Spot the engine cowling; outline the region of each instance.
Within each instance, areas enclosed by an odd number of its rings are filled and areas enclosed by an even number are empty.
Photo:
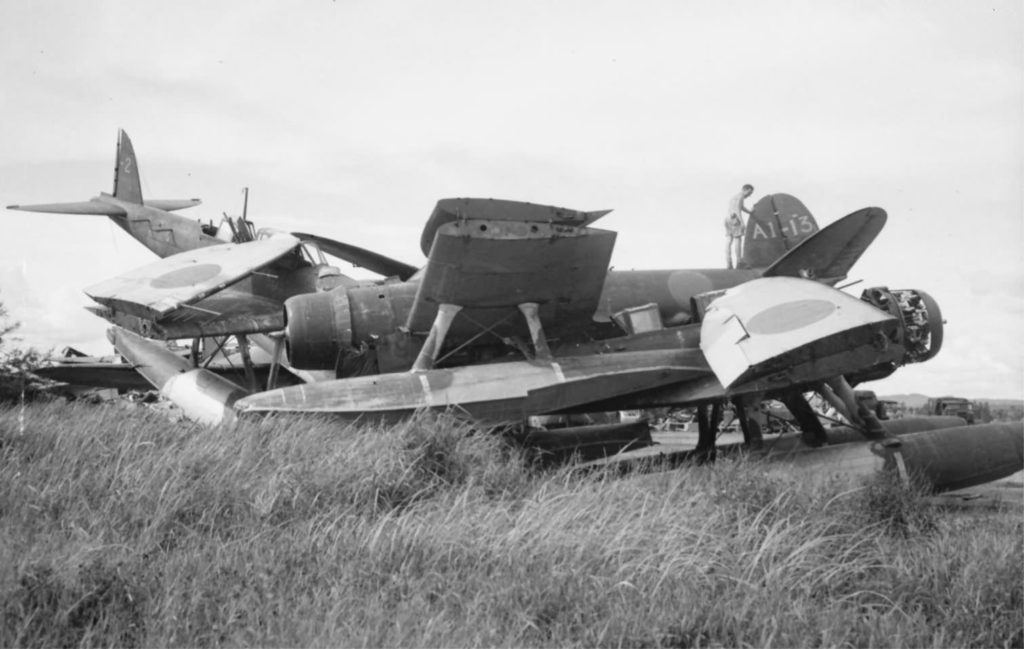
[[[866,289],[860,298],[889,313],[897,318],[898,325],[893,342],[901,345],[905,350],[903,364],[923,362],[934,357],[941,349],[944,331],[941,311],[936,301],[926,292],[915,289],[889,289],[885,286]]]
[[[339,367],[344,356],[352,350],[352,320],[349,299],[345,288],[341,287],[331,291],[293,296],[285,302],[285,318],[286,352],[289,364],[297,369],[310,370],[334,370]]]

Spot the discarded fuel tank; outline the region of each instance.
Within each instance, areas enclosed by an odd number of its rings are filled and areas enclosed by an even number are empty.
[[[1024,469],[1024,422],[950,427],[910,433],[879,441],[846,443],[817,449],[794,447],[788,450],[768,450],[765,455],[766,460],[787,465],[787,471],[798,470],[807,472],[810,477],[867,477],[881,471],[894,472],[907,479],[916,479],[936,493],[967,488],[1004,478]]]

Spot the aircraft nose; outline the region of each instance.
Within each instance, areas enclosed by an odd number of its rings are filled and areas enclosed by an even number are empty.
[[[865,290],[860,298],[896,318],[899,326],[898,339],[893,341],[901,343],[906,351],[903,363],[917,363],[926,361],[934,357],[941,349],[943,341],[944,325],[941,311],[936,301],[926,292],[916,289],[890,289],[883,287],[873,287]]]
[[[944,329],[944,322],[941,311],[937,302],[927,293],[917,289],[916,291],[924,307],[924,311],[927,318],[929,338],[929,348],[926,354],[918,358],[916,362],[921,362],[933,358],[941,349],[943,341]]]

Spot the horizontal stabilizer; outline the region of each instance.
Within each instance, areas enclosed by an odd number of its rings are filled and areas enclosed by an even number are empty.
[[[238,244],[227,244],[204,247],[174,255],[87,288],[85,293],[99,303],[121,312],[152,320],[156,320],[184,305],[190,305],[218,292],[249,275],[257,269],[291,252],[300,242],[293,237],[286,235]]]
[[[781,276],[817,278],[826,281],[838,281],[846,277],[852,267],[878,235],[886,223],[887,215],[883,208],[869,207],[854,212],[828,225],[804,240],[764,271],[763,277],[777,277]]]
[[[9,205],[6,209],[43,213],[49,213],[104,216],[124,216],[128,213],[123,207],[101,200],[93,199],[89,201],[43,204],[21,205]],[[174,211],[193,207],[201,204],[201,200],[197,198],[190,199],[161,199],[144,201],[144,206],[166,211]]]
[[[316,235],[296,232],[292,234],[301,240],[315,242],[323,252],[386,277],[396,276],[403,281],[408,280],[419,268],[363,248]]]
[[[90,201],[25,205],[9,205],[6,209],[43,213],[49,213],[106,216],[126,216],[126,209],[109,203],[94,200]]]
[[[724,387],[728,388],[742,381],[771,373],[785,372],[789,383],[807,382],[845,373],[853,369],[825,363],[826,359],[842,357],[844,353],[865,347],[869,350],[881,323],[895,323],[893,316],[847,294],[815,281],[785,277],[757,279],[730,289],[710,305],[702,323],[700,347],[713,371]]]
[[[199,205],[203,202],[197,198],[191,198],[189,199],[166,199],[144,200],[144,205],[153,208],[165,211],[175,211],[194,207]]]

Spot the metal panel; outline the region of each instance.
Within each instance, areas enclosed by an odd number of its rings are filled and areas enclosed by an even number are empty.
[[[287,254],[299,244],[298,239],[287,235],[247,243],[210,246],[174,255],[87,288],[85,292],[98,302],[125,313],[155,320],[186,304],[193,304],[244,278],[255,270]]]
[[[615,232],[547,223],[483,220],[466,220],[444,224],[438,229],[408,323],[411,331],[429,330],[437,304],[446,303],[481,309],[514,308],[519,304],[531,302],[539,303],[542,322],[570,319],[584,319],[588,324],[596,310],[616,237]]]

